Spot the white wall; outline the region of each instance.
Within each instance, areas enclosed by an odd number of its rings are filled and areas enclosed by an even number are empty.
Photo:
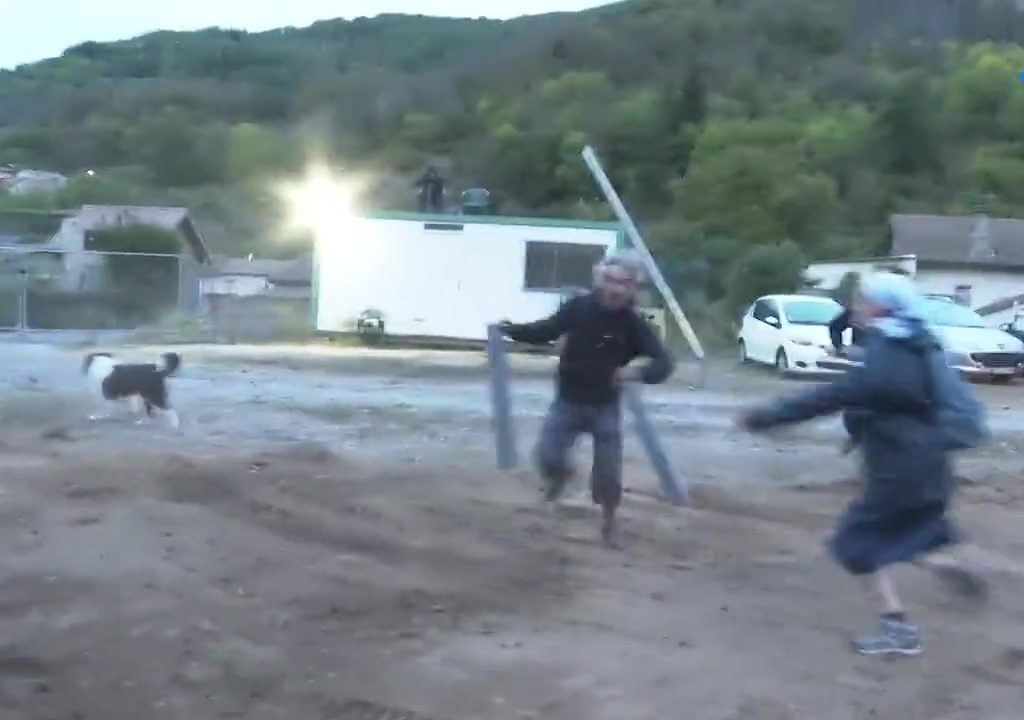
[[[359,314],[372,307],[383,312],[387,334],[481,340],[486,337],[486,324],[505,318],[518,322],[538,319],[556,311],[561,299],[557,293],[524,290],[526,240],[615,246],[618,232],[609,230],[465,223],[463,231],[426,230],[422,221],[355,219],[335,243],[322,243],[317,252],[317,330],[324,332],[352,332]]]
[[[270,286],[266,277],[250,275],[221,275],[213,277],[201,278],[200,283],[200,295],[223,295],[246,296],[258,295],[266,291]]]
[[[953,295],[957,285],[971,285],[971,307],[976,308],[984,306],[1005,298],[1024,293],[1024,274],[1018,272],[996,271],[944,270],[921,268],[915,278],[922,293],[937,293]]]
[[[978,308],[1009,297],[1024,294],[1024,273],[1004,271],[982,271],[921,268],[916,277],[917,285],[923,293],[932,293],[953,295],[957,285],[971,285],[971,308]],[[986,323],[995,326],[1013,319],[1013,310],[985,316]]]
[[[925,294],[937,294],[953,296],[958,285],[971,285],[971,308],[979,308],[1000,300],[1024,293],[1024,273],[998,270],[940,269],[919,266],[914,261],[905,261],[900,264],[903,269],[911,273],[919,291]],[[851,271],[867,274],[872,273],[879,260],[835,262],[813,263],[804,273],[810,279],[818,280],[821,288],[834,288],[846,272]],[[985,316],[986,323],[997,326],[1013,319],[1015,312],[1011,309]]]
[[[913,276],[917,270],[916,258],[911,256],[897,258],[857,260],[813,263],[807,267],[804,274],[810,281],[816,281],[816,286],[825,289],[833,289],[838,286],[843,276],[848,272],[855,272],[866,275],[876,271],[876,267],[880,264],[895,265],[905,272]]]

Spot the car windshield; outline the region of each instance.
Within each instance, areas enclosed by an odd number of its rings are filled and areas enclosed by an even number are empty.
[[[977,313],[970,309],[952,302],[936,300],[925,300],[926,310],[928,322],[934,325],[943,327],[978,328],[987,327],[982,318]]]
[[[805,325],[827,325],[842,311],[838,303],[808,300],[786,301],[783,306],[786,319],[790,324]]]

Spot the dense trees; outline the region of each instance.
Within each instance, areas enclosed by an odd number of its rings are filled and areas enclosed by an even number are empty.
[[[388,193],[438,155],[452,161],[454,186],[487,184],[508,212],[599,217],[606,213],[577,154],[587,142],[598,146],[623,195],[647,228],[677,283],[712,299],[746,297],[747,278],[787,277],[797,259],[884,251],[884,223],[892,210],[959,211],[983,204],[993,212],[1024,215],[1024,48],[1024,15],[1011,0],[938,4],[924,0],[634,0],[596,11],[507,22],[400,17],[327,22],[259,34],[213,30],[191,33],[158,33],[118,44],[85,43],[52,60],[0,74],[0,160],[65,170],[108,169],[89,182],[76,180],[63,198],[194,199],[201,218],[222,228],[213,238],[242,237],[231,249],[273,242],[273,212],[260,183],[297,167],[312,146],[362,174],[402,181],[382,184],[371,205],[413,204],[412,194]]]

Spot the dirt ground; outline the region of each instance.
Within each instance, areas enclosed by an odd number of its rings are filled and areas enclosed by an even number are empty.
[[[834,419],[764,439],[744,437],[731,428],[738,407],[799,385],[725,363],[711,368],[706,388],[688,387],[689,367],[671,384],[647,392],[648,403],[673,457],[693,485],[693,507],[678,510],[660,501],[638,442],[629,440],[623,551],[604,550],[596,541],[596,518],[581,482],[556,518],[537,510],[537,483],[527,468],[508,474],[495,470],[484,362],[480,354],[384,353],[293,348],[188,347],[171,391],[184,423],[176,434],[158,422],[137,426],[129,416],[89,423],[94,405],[79,373],[80,349],[4,343],[0,391],[0,720],[131,720],[146,719],[439,720],[1019,720],[1024,714],[1024,490],[1020,483],[1024,386],[981,387],[997,437],[991,448],[963,459],[961,515],[976,554],[992,568],[993,601],[980,613],[946,596],[932,578],[912,568],[900,573],[901,588],[925,634],[924,656],[897,662],[857,657],[847,649],[849,635],[874,623],[873,609],[825,555],[821,542],[852,489],[856,460],[839,456],[840,427]],[[524,461],[551,391],[549,359],[516,357],[514,400]],[[159,349],[132,349],[125,357],[152,358]]]

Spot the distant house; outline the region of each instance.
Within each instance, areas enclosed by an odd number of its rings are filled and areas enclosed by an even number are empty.
[[[214,261],[208,274],[201,280],[200,291],[203,298],[218,296],[247,297],[261,295],[277,297],[308,298],[310,294],[312,271],[312,255],[305,255],[291,260],[219,258]]]
[[[15,195],[23,195],[38,192],[55,192],[64,188],[68,183],[67,177],[62,174],[35,170],[20,170],[3,180],[3,187],[8,194]],[[8,166],[8,171],[13,169]]]
[[[950,297],[982,314],[993,325],[1011,321],[1017,306],[1024,306],[1024,220],[973,216],[893,215],[889,222],[890,257],[815,263],[807,268],[808,278],[825,288],[835,287],[844,272],[853,271],[864,273],[881,268],[899,267],[912,276],[923,293]]]
[[[895,215],[890,222],[890,234],[893,254],[914,254],[917,258],[916,280],[923,292],[951,296],[974,309],[995,324],[1012,319],[1014,305],[1024,300],[1024,220],[987,217],[983,215],[961,216]]]
[[[201,305],[204,313],[218,330],[230,338],[268,339],[302,335],[308,332],[310,323],[312,268],[312,256],[308,254],[291,260],[216,258],[205,277],[200,282]]]
[[[177,234],[181,242],[181,250],[178,254],[182,291],[182,309],[197,309],[199,300],[197,272],[195,268],[210,264],[210,256],[204,240],[186,208],[172,207],[117,206],[85,205],[75,212],[23,214],[20,222],[15,221],[16,212],[7,219],[0,213],[0,255],[9,267],[12,263],[26,264],[20,258],[45,256],[47,267],[56,267],[54,259],[59,261],[60,272],[49,272],[49,282],[57,289],[73,292],[100,288],[106,281],[106,257],[96,251],[92,244],[98,230],[120,226],[141,224],[164,228]]]
[[[85,205],[64,223],[55,241],[67,249],[76,250],[89,250],[95,231],[119,226],[134,225],[147,225],[166,229],[178,234],[182,245],[182,254],[202,265],[208,265],[211,259],[204,240],[193,220],[188,209],[181,207]]]

